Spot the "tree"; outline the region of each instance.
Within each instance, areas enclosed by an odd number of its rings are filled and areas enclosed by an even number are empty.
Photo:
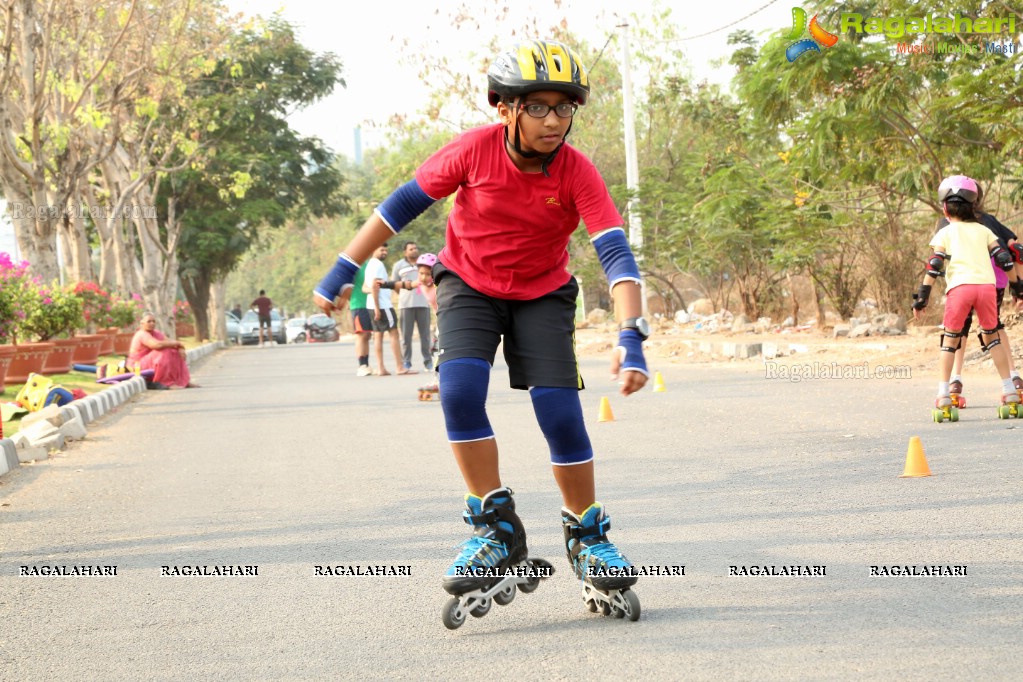
[[[210,336],[209,316],[219,320],[223,305],[223,278],[236,267],[242,255],[261,240],[265,227],[280,228],[290,219],[301,223],[310,216],[334,216],[345,209],[347,200],[340,190],[342,178],[333,153],[318,139],[299,136],[287,123],[286,115],[329,94],[342,80],[340,63],[333,54],[316,55],[297,41],[293,27],[278,17],[251,22],[233,36],[228,53],[202,78],[188,88],[188,114],[209,122],[203,140],[210,150],[202,167],[187,167],[163,177],[158,198],[162,211],[173,204],[185,207],[180,214],[182,229],[176,252],[181,262],[181,283],[196,318],[197,332],[203,339]]]
[[[139,22],[136,1],[112,3],[95,0],[62,0],[41,5],[33,0],[12,0],[5,4],[0,73],[0,120],[5,122],[0,138],[0,180],[21,252],[33,265],[33,270],[47,282],[58,277],[56,242],[58,226],[70,224],[69,203],[77,199],[80,183],[94,167],[110,154],[120,134],[119,124],[141,79],[138,70],[118,70],[113,66],[116,56],[124,51],[127,37]]]

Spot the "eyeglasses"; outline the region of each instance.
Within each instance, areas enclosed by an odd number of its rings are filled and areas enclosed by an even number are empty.
[[[579,106],[573,102],[564,102],[553,106],[541,103],[527,103],[518,105],[519,109],[525,110],[528,115],[533,118],[542,119],[546,117],[552,109],[559,118],[572,118]]]

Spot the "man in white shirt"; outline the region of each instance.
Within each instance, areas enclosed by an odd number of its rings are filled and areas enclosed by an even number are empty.
[[[390,335],[398,375],[407,373],[403,363],[398,333],[396,316],[392,300],[392,291],[388,289],[382,290],[380,284],[387,280],[387,269],[383,262],[389,251],[386,243],[374,251],[373,257],[367,262],[363,287],[363,291],[367,293],[366,304],[373,318],[373,328],[374,346],[378,370],[374,373],[379,376],[386,376],[392,374],[386,369],[383,359],[383,338],[385,333]]]

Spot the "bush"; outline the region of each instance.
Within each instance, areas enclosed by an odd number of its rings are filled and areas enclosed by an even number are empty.
[[[173,312],[174,321],[184,323],[193,323],[194,321],[190,305],[187,301],[182,301],[180,300],[175,302]]]
[[[25,319],[26,314],[24,309],[23,294],[24,282],[29,279],[27,272],[29,265],[26,260],[15,264],[8,253],[0,252],[0,343],[5,343],[16,338],[21,322]]]
[[[86,324],[93,329],[105,328],[111,326],[111,305],[110,294],[93,282],[80,282],[74,285],[73,294],[81,300]]]
[[[70,287],[55,286],[38,288],[35,296],[27,297],[26,317],[22,325],[22,334],[43,342],[57,337],[69,337],[85,325],[82,302]]]
[[[132,294],[129,298],[125,298],[118,296],[113,297],[111,303],[110,312],[111,326],[115,326],[123,329],[134,327],[142,312],[142,301],[138,294]]]

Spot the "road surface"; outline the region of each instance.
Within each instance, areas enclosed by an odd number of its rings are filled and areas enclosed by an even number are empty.
[[[607,377],[605,358],[583,358],[583,406],[598,458],[598,492],[614,521],[611,536],[638,567],[684,567],[684,575],[644,576],[637,585],[644,616],[635,623],[589,614],[563,554],[557,492],[527,394],[509,389],[503,363],[494,370],[488,405],[502,452],[504,482],[514,489],[533,555],[551,560],[558,572],[537,590],[449,632],[442,626],[440,578],[468,531],[461,519],[463,485],[446,443],[439,404],[416,401],[424,375],[356,378],[350,343],[221,350],[202,362],[195,374],[203,389],[147,393],[91,426],[88,440],[0,479],[0,678],[13,680],[90,679],[544,679],[1020,679],[1023,638],[1023,454],[1019,445],[1022,423],[995,418],[995,377],[973,377],[969,405],[958,424],[930,423],[931,374],[900,379],[824,379],[817,356],[803,363],[799,382],[769,374],[760,360],[725,366],[659,365],[667,390],[620,397]],[[900,479],[910,436],[920,436],[933,477]],[[116,575],[30,575],[77,567],[116,567]],[[340,567],[382,567],[393,575],[316,575]],[[598,423],[600,398],[608,396],[615,421]],[[239,575],[196,575],[226,566]]]

